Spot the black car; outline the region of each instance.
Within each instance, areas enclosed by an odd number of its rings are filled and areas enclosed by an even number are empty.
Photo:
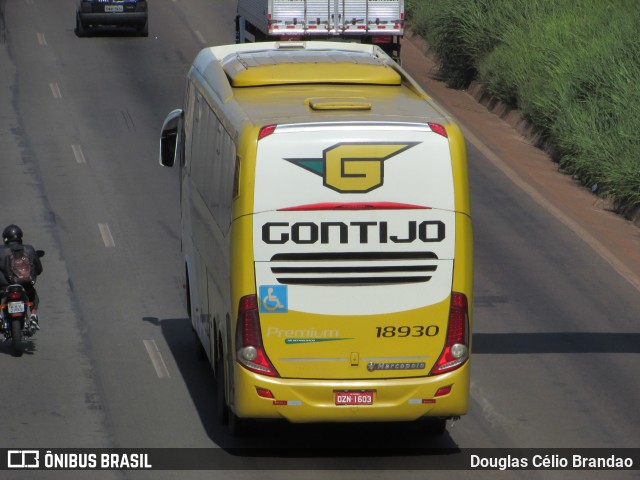
[[[111,26],[125,26],[134,28],[140,36],[148,36],[148,11],[147,0],[82,0],[78,3],[76,17],[76,32],[78,36],[85,36],[91,33],[91,30],[96,27]]]

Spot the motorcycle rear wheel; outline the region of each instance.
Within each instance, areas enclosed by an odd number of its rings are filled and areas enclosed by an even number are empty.
[[[13,319],[11,323],[12,337],[12,342],[14,350],[14,356],[19,357],[24,353],[24,347],[22,339],[22,325],[20,319]]]

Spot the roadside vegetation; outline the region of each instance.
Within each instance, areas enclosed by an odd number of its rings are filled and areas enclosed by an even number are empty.
[[[522,116],[533,124],[550,144],[561,169],[577,178],[592,190],[609,197],[619,212],[626,213],[640,208],[640,1],[632,0],[406,0],[409,27],[424,39],[439,59],[441,74],[452,88],[467,88],[472,80],[480,83],[493,96],[519,111]]]

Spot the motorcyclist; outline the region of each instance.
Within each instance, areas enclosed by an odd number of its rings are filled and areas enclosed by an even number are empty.
[[[20,227],[14,224],[7,225],[2,234],[4,245],[0,246],[0,291],[4,292],[5,288],[10,284],[10,259],[13,255],[13,251],[23,251],[25,255],[29,258],[35,267],[35,272],[36,276],[40,275],[43,270],[40,259],[33,246],[22,243],[23,233]],[[22,286],[24,287],[29,299],[33,304],[31,311],[31,326],[38,330],[40,329],[37,313],[39,302],[39,298],[37,293],[33,284],[27,284]]]

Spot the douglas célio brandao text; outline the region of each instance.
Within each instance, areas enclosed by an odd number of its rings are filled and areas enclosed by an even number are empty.
[[[506,456],[486,456],[475,454],[470,454],[470,469],[495,469],[500,470],[523,469],[631,469],[635,466],[633,458],[614,455],[600,456],[587,456],[580,454],[569,454],[565,455],[555,454],[536,454],[524,456],[504,455]]]

